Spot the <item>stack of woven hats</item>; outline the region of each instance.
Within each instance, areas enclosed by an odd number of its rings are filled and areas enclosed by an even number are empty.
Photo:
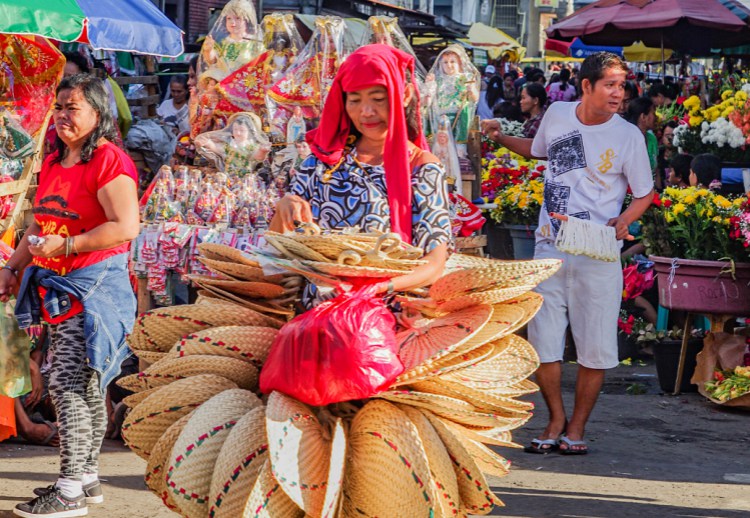
[[[531,345],[514,333],[531,319],[543,302],[531,289],[559,269],[559,260],[499,261],[453,254],[442,277],[429,290],[400,295],[401,311],[397,335],[404,372],[389,389],[370,399],[312,408],[282,393],[258,394],[257,377],[283,320],[279,314],[203,293],[196,304],[152,310],[138,319],[129,343],[138,356],[154,364],[119,383],[136,392],[125,401],[132,408],[122,428],[127,445],[148,461],[145,483],[173,510],[188,517],[403,516],[460,516],[489,513],[500,501],[491,491],[485,475],[504,476],[510,463],[488,446],[515,447],[510,433],[530,418],[531,403],[517,399],[538,389],[528,378],[539,362]],[[317,274],[385,278],[404,274],[422,262],[413,249],[391,236],[271,234],[269,241],[287,258]],[[264,277],[259,258],[222,249],[215,244],[203,263],[220,274],[247,273],[234,279],[280,285],[291,276]],[[247,290],[241,298],[268,309],[268,299]],[[299,287],[288,285],[289,295]]]

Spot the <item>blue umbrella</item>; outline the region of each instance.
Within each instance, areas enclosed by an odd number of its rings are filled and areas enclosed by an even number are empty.
[[[165,56],[176,56],[183,53],[182,31],[148,0],[0,0],[0,33],[28,35],[37,35],[60,41],[88,43],[95,49],[123,51]]]
[[[571,44],[569,48],[569,56],[576,58],[585,58],[597,52],[601,52],[603,51],[615,54],[622,58],[623,56],[623,47],[609,46],[600,46],[586,45],[577,37]]]

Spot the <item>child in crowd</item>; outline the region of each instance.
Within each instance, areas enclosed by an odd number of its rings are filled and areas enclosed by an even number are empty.
[[[694,158],[692,155],[682,153],[675,156],[670,162],[670,167],[667,181],[669,186],[682,188],[690,186],[689,180],[691,171],[691,164]]]
[[[711,190],[717,191],[721,189],[721,161],[717,156],[710,154],[701,154],[694,157],[690,164],[690,169],[689,182],[690,186],[700,186],[705,187]]]

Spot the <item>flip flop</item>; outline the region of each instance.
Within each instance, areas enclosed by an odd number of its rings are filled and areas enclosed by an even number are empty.
[[[541,439],[533,438],[530,445],[523,448],[526,453],[541,454],[545,455],[551,452],[556,451],[559,447],[558,441],[554,439]]]
[[[47,425],[50,429],[50,433],[46,436],[44,440],[39,443],[39,445],[48,446],[53,439],[59,435],[58,429],[55,423],[45,420],[42,422]]]
[[[558,447],[560,454],[565,455],[584,455],[588,453],[588,449],[586,441],[581,440],[579,441],[569,439],[566,435],[562,435],[558,441]],[[576,449],[572,449],[572,447],[577,447],[579,446],[583,446],[583,448]],[[560,445],[566,444],[566,448],[561,448]]]

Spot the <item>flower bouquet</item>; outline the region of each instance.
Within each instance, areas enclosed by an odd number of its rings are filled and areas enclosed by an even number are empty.
[[[482,160],[482,196],[486,203],[492,203],[504,189],[510,186],[519,184],[542,177],[546,168],[546,162],[525,158],[505,148],[489,148]]]
[[[491,211],[491,218],[499,223],[514,225],[523,225],[535,227],[538,222],[539,213],[544,199],[544,184],[541,179],[537,178],[513,184],[500,191],[495,199],[497,207]]]
[[[738,366],[731,370],[715,369],[713,379],[704,383],[704,387],[709,396],[722,402],[737,398],[750,392],[750,366]]]

